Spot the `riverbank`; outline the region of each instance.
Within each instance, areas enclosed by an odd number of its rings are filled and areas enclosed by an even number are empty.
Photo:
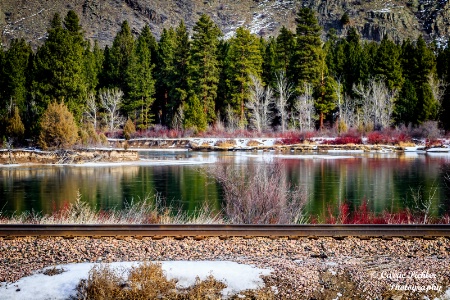
[[[450,239],[442,238],[431,240],[394,238],[390,240],[378,239],[365,240],[351,237],[343,239],[323,238],[276,239],[260,238],[232,238],[228,239],[212,238],[197,240],[190,238],[181,239],[165,238],[161,239],[143,238],[43,238],[25,237],[13,239],[0,239],[0,288],[7,282],[13,282],[44,268],[61,264],[90,262],[103,263],[126,261],[231,261],[272,270],[270,275],[263,277],[266,286],[276,291],[274,299],[368,299],[422,299],[425,295],[432,299],[447,299],[450,294],[448,290],[450,277]],[[20,284],[8,284],[9,289],[17,290],[16,296],[20,296]]]
[[[108,139],[109,146],[115,148],[124,148],[137,150],[154,149],[164,149],[173,150],[180,149],[200,151],[271,151],[269,150],[284,152],[315,153],[353,152],[354,153],[377,152],[399,153],[406,152],[435,152],[446,153],[450,152],[447,141],[442,140],[442,144],[432,147],[428,147],[424,144],[407,143],[398,145],[374,144],[369,144],[365,143],[359,144],[333,144],[334,138],[313,138],[309,141],[301,143],[291,143],[279,138],[163,138],[140,138],[127,140],[123,139]]]
[[[343,152],[348,153],[401,153],[405,152],[428,153],[450,153],[449,141],[443,140],[441,144],[431,147],[421,144],[386,145],[382,144],[333,144],[333,138],[313,138],[309,141],[301,143],[288,143],[279,138],[141,138],[128,140],[122,139],[108,139],[109,148],[91,148],[71,150],[64,150],[48,151],[25,149],[0,149],[0,164],[8,165],[15,164],[78,164],[96,162],[124,162],[139,161],[138,151],[146,150],[195,151],[275,151],[283,153],[308,153],[327,154]]]
[[[0,150],[0,164],[9,164],[7,165],[16,164],[77,164],[93,162],[122,162],[137,161],[139,160],[139,156],[138,152],[134,150],[112,149],[92,149],[70,150],[44,151],[38,150],[13,149],[11,150]]]

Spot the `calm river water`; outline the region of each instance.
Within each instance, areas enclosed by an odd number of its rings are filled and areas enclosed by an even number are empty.
[[[171,205],[192,211],[206,201],[213,207],[219,209],[222,197],[220,187],[209,177],[205,174],[204,169],[218,163],[230,164],[240,168],[246,168],[251,164],[262,164],[272,160],[280,161],[292,185],[299,185],[308,197],[307,212],[316,215],[322,215],[330,206],[335,207],[346,200],[354,209],[365,199],[373,211],[380,212],[384,210],[395,211],[412,204],[412,194],[419,194],[424,198],[432,197],[434,214],[441,214],[450,211],[450,191],[445,184],[442,166],[450,161],[450,154],[378,154],[292,155],[261,152],[161,152],[149,151],[141,153],[142,161],[138,163],[99,165],[72,165],[56,166],[52,165],[30,166],[0,166],[0,207],[3,214],[17,213],[34,210],[38,212],[49,213],[68,203],[75,201],[78,190],[82,194],[82,199],[98,209],[121,208],[128,202],[133,201],[158,193]]]

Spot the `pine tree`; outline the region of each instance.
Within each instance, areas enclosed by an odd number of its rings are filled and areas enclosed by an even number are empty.
[[[384,79],[387,85],[390,90],[399,89],[401,88],[403,81],[403,77],[400,56],[400,48],[396,44],[391,41],[385,36],[381,42],[378,49],[376,53],[376,62],[374,68],[374,73],[375,77],[380,77]]]
[[[41,111],[49,104],[51,99],[56,99],[63,100],[79,121],[81,114],[86,91],[86,84],[83,69],[83,46],[79,39],[79,35],[72,32],[62,27],[61,20],[58,14],[55,14],[48,32],[48,37],[43,46],[38,49],[34,65],[34,79],[32,84],[32,88]]]
[[[417,124],[417,118],[418,110],[417,112],[418,103],[418,99],[416,90],[413,83],[409,79],[405,79],[405,81],[401,89],[398,97],[395,102],[394,111],[394,118],[396,124],[406,124],[404,125],[413,124]]]
[[[200,132],[206,130],[207,126],[206,114],[203,111],[203,106],[196,94],[194,94],[189,96],[186,103],[185,108],[184,128],[189,129],[193,129]]]
[[[137,40],[134,50],[127,69],[127,79],[129,95],[128,96],[128,101],[124,103],[124,108],[130,118],[131,116],[137,124],[138,128],[143,129],[147,128],[152,119],[150,112],[150,108],[154,101],[155,86],[155,82],[153,75],[154,64],[151,55],[150,45],[148,43],[151,38],[152,34],[149,27],[145,26]]]
[[[229,52],[230,44],[228,40],[220,39],[218,47],[218,52],[219,71],[218,96],[216,100],[216,110],[219,112],[220,116],[225,116],[227,110],[228,104],[228,100],[231,99],[231,91],[229,87],[230,61],[230,57]]]
[[[105,54],[103,81],[102,87],[109,87],[107,88],[115,87],[121,89],[128,97],[127,72],[133,53],[134,45],[134,39],[127,21],[124,21],[121,26],[120,30],[115,37],[112,45]]]
[[[8,105],[14,104],[21,111],[25,111],[26,107],[26,99],[27,101],[30,67],[30,63],[32,59],[32,51],[30,45],[26,43],[24,39],[19,40],[15,39],[11,41],[9,49],[4,54],[4,60],[0,70],[1,79],[3,88],[0,96],[3,101],[1,102],[0,111],[6,109],[8,102]]]
[[[174,59],[176,44],[176,35],[174,30],[172,27],[168,29],[164,28],[158,45],[156,72],[156,89],[157,93],[156,96],[155,111],[158,123],[167,125],[171,117],[167,114],[167,107],[170,107],[169,103],[171,102],[169,96],[170,92],[171,92],[175,69],[174,63]]]
[[[279,34],[276,39],[276,45],[277,59],[279,66],[279,71],[283,71],[288,77],[292,79],[292,74],[289,74],[290,69],[289,67],[295,48],[295,43],[294,34],[284,26],[281,29]]]
[[[263,47],[263,52],[262,50],[263,55],[262,76],[262,80],[268,85],[275,88],[275,81],[276,83],[275,74],[283,71],[277,57],[277,44],[276,40],[271,36],[266,42],[262,37],[260,43]]]
[[[450,130],[450,118],[448,117],[450,114],[450,85],[449,87],[450,79],[450,47],[445,47],[444,49],[440,49],[438,53],[436,64],[437,68],[437,76],[443,80],[446,84],[444,89],[444,93],[441,105],[440,116],[440,122],[445,130]]]
[[[249,87],[251,83],[250,75],[253,75],[260,79],[262,71],[262,58],[260,50],[260,40],[248,30],[241,27],[236,30],[236,36],[230,40],[228,76],[228,82],[231,95],[231,98],[228,103],[239,116],[240,120],[240,125],[244,126],[246,122],[245,117],[245,102],[248,98],[249,94]]]
[[[320,38],[321,28],[313,11],[309,8],[301,8],[297,15],[296,22],[297,22],[296,35],[296,41],[295,50],[291,62],[290,68],[291,79],[299,90],[299,92],[306,82],[314,85],[312,86],[318,86],[321,78],[321,70],[324,58],[324,53],[322,47],[322,42]]]
[[[344,57],[345,62],[343,68],[343,73],[345,88],[345,93],[354,96],[352,89],[353,85],[362,84],[366,84],[369,77],[367,61],[368,60],[361,44],[359,35],[354,27],[349,29],[344,46]]]
[[[404,77],[410,82],[414,89],[417,100],[413,110],[415,113],[412,118],[403,120],[405,122],[410,122],[416,125],[428,120],[434,120],[437,116],[438,104],[434,98],[429,82],[429,76],[434,74],[436,70],[435,59],[433,52],[426,44],[422,37],[419,37],[414,44],[407,40],[402,44],[402,51],[401,58]],[[401,104],[403,100],[400,100],[397,105]],[[401,107],[396,110],[402,110]],[[400,120],[396,119],[398,123]]]
[[[325,116],[334,110],[336,106],[336,101],[337,95],[336,97],[335,87],[336,83],[333,77],[329,76],[325,63],[323,63],[321,73],[320,85],[316,89],[316,95],[315,108],[319,115],[319,127],[321,130],[324,129],[324,122]]]
[[[190,88],[193,94],[197,95],[202,105],[202,110],[206,117],[207,123],[211,123],[216,119],[215,110],[215,101],[217,97],[217,91],[219,79],[219,64],[217,58],[218,44],[221,33],[217,25],[206,15],[202,15],[193,28],[192,42],[191,47],[191,58],[189,68],[190,84]]]
[[[99,45],[96,39],[92,51],[89,43],[88,42],[84,52],[84,75],[87,88],[87,91],[94,92],[98,87],[100,83],[100,79],[104,57],[104,53],[102,49],[100,49]]]
[[[189,70],[191,53],[191,43],[189,39],[189,35],[186,26],[182,20],[175,30],[175,46],[173,50],[173,71],[170,89],[169,92],[169,100],[166,106],[168,117],[167,123],[172,125],[173,121],[179,110],[182,110],[187,99],[189,91]]]

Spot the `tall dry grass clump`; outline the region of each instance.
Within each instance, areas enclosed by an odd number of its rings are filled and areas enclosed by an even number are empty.
[[[282,163],[276,162],[274,163],[266,163],[259,165],[243,166],[239,169],[235,167],[227,165],[220,165],[210,168],[207,172],[219,182],[223,188],[224,206],[224,213],[231,224],[297,224],[303,222],[303,215],[302,210],[307,201],[306,196],[298,186],[291,186],[284,173]]]
[[[125,271],[120,272],[107,266],[95,266],[89,273],[88,279],[81,280],[77,287],[77,292],[76,299],[102,300],[107,299],[126,300],[131,299],[138,300],[163,299],[186,300],[213,299],[223,299],[222,291],[228,286],[217,280],[211,275],[204,280],[201,280],[197,277],[195,284],[187,288],[177,288],[176,284],[177,280],[168,280],[160,264],[156,263],[147,262],[134,268],[133,266],[126,277]],[[262,288],[257,290],[247,290],[240,293],[240,295],[246,295],[250,299],[274,299],[274,293],[268,288]],[[229,299],[239,299],[239,296],[235,295]]]

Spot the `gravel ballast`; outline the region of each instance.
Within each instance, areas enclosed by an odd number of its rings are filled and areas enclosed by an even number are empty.
[[[424,294],[430,297],[442,297],[449,287],[450,277],[450,238],[439,238],[431,240],[394,238],[389,240],[379,239],[364,240],[350,237],[344,239],[322,238],[315,239],[303,238],[298,239],[238,238],[221,239],[217,238],[207,238],[202,240],[165,238],[155,240],[151,238],[54,238],[23,237],[12,239],[0,238],[0,284],[15,281],[45,267],[68,263],[85,262],[196,260],[209,260],[232,261],[254,265],[258,267],[273,269],[271,275],[264,278],[266,285],[277,291],[276,298],[281,299],[333,299],[337,297],[341,299],[423,299]]]

